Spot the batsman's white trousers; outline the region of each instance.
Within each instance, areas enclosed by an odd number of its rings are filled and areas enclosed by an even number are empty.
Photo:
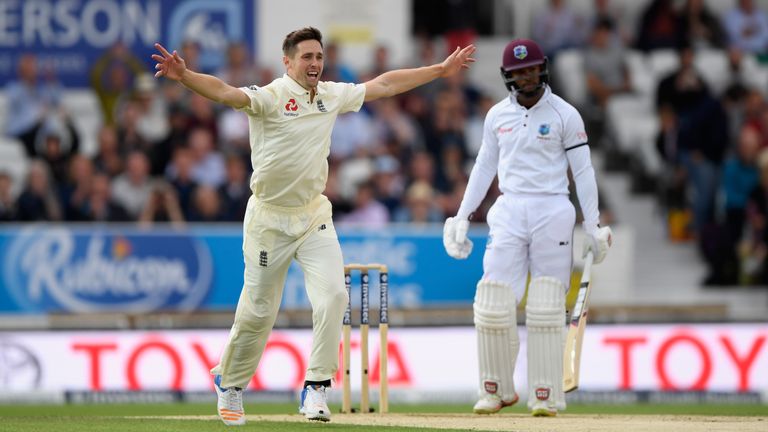
[[[512,286],[517,303],[521,300],[525,292],[528,273],[531,272],[531,279],[541,276],[549,276],[559,279],[567,291],[570,284],[573,234],[575,222],[575,208],[566,195],[503,194],[499,197],[489,211],[487,218],[490,230],[483,262],[484,279],[501,282]]]
[[[306,289],[313,311],[313,344],[305,379],[313,381],[331,380],[338,368],[338,355],[343,315],[349,298],[344,285],[343,260],[340,245],[333,225],[331,204],[325,196],[320,195],[304,208],[283,208],[257,201],[253,196],[249,200],[244,220],[243,251],[245,263],[244,282],[230,334],[219,364],[210,372],[222,375],[222,387],[247,387],[254,374],[277,316],[287,273],[291,261],[295,258],[304,272]]]

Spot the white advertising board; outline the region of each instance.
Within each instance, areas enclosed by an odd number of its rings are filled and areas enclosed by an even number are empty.
[[[227,337],[227,330],[186,330],[182,331],[152,331],[0,332],[0,392],[39,391],[158,390],[205,391],[212,389],[209,370],[216,362]],[[583,352],[580,390],[632,390],[639,391],[694,390],[724,392],[754,391],[764,393],[768,391],[768,324],[715,324],[711,325],[594,325],[587,327]],[[388,363],[390,387],[394,390],[409,390],[432,393],[449,392],[473,392],[476,387],[477,369],[475,333],[472,327],[394,328],[390,330]],[[292,390],[300,387],[310,352],[311,334],[310,330],[277,330],[272,333],[262,360],[249,388],[269,390]],[[522,346],[515,374],[518,391],[524,396],[526,383],[525,327],[521,331]],[[372,386],[378,386],[378,335],[374,330],[371,335],[370,358]],[[352,363],[353,388],[359,388],[360,353],[358,335],[353,332]]]

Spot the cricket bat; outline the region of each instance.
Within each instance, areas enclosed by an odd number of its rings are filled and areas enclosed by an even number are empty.
[[[591,288],[591,270],[594,258],[590,250],[585,259],[578,295],[571,314],[566,338],[564,354],[563,371],[563,386],[564,392],[570,392],[578,388],[579,380],[580,359],[584,332],[586,326],[588,309],[588,301]]]

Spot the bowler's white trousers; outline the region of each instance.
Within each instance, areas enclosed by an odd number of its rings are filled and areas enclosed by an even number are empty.
[[[528,274],[530,270],[531,279],[541,276],[555,277],[561,281],[566,290],[569,286],[571,273],[573,232],[575,224],[575,208],[566,195],[503,194],[498,198],[489,211],[487,218],[489,229],[489,238],[483,260],[483,279],[504,283],[512,287],[517,301],[520,301],[525,293]]]
[[[325,196],[319,195],[307,206],[299,208],[279,207],[260,202],[252,196],[249,200],[244,220],[243,237],[243,252],[245,263],[244,282],[230,334],[219,363],[210,373],[222,375],[221,386],[246,388],[254,374],[277,316],[287,273],[291,261],[295,258],[304,272],[306,289],[313,311],[313,343],[305,380],[322,381],[333,378],[338,368],[338,354],[343,316],[348,300],[344,282],[343,261],[340,245],[333,225],[331,204]]]

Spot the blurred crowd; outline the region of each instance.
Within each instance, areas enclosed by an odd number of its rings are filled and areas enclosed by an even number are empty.
[[[593,143],[612,138],[606,128],[606,108],[613,96],[635,92],[627,55],[630,50],[643,53],[665,50],[676,52],[676,67],[653,82],[652,103],[659,127],[655,146],[664,165],[661,175],[654,180],[660,204],[667,216],[670,240],[696,242],[711,271],[702,284],[713,285],[764,284],[768,283],[768,153],[768,83],[763,75],[750,74],[745,59],[765,64],[768,59],[768,14],[752,0],[736,0],[730,9],[714,13],[705,0],[651,0],[642,12],[635,29],[625,27],[618,2],[595,0],[594,15],[586,20],[581,19],[561,0],[551,0],[549,12],[541,15],[535,28],[556,63],[558,50],[575,47],[583,50],[587,99],[583,111]],[[705,51],[720,51],[727,60],[725,75],[714,80],[723,84],[714,87],[694,59]],[[590,22],[587,33],[577,30],[579,22]],[[567,34],[585,34],[584,39],[572,38]],[[561,33],[546,29],[570,29]]]
[[[621,1],[595,0],[589,14],[576,13],[565,0],[550,0],[532,20],[532,36],[555,64],[562,49],[578,49],[583,51],[588,102],[582,109],[594,148],[609,137],[605,129],[605,106],[614,95],[633,92],[626,57],[627,50],[649,51],[671,49],[679,53],[679,69],[657,82],[656,107],[659,119],[658,151],[668,167],[659,182],[661,201],[671,216],[685,215],[682,237],[696,239],[713,271],[707,284],[768,283],[768,124],[767,83],[756,84],[739,71],[742,59],[748,55],[765,62],[768,51],[768,17],[752,0],[737,0],[731,10],[719,15],[710,11],[703,0],[650,0],[632,28],[623,14]],[[101,104],[103,124],[98,132],[96,154],[86,156],[80,149],[81,140],[61,102],[63,89],[49,72],[38,70],[35,54],[25,54],[18,63],[18,78],[4,87],[8,105],[3,134],[21,142],[29,160],[29,170],[19,196],[12,193],[14,177],[0,171],[0,219],[6,221],[136,221],[142,224],[241,221],[249,195],[250,158],[247,117],[189,92],[177,83],[155,79],[142,60],[118,43],[91,66],[91,85]],[[378,227],[391,222],[440,222],[457,211],[473,161],[480,147],[484,115],[496,102],[461,74],[431,83],[400,96],[365,104],[360,112],[340,115],[333,132],[326,194],[333,203],[335,221]],[[377,46],[368,71],[346,66],[335,43],[326,41],[324,80],[360,83],[390,69],[433,64],[443,58],[447,38],[414,36],[414,58],[407,64],[391,64],[387,46]],[[232,42],[227,49],[225,65],[217,71],[199,68],[200,47],[191,41],[177,48],[190,69],[211,73],[235,86],[264,85],[283,72],[261,66],[244,43]],[[723,91],[713,92],[693,65],[692,57],[701,48],[727,51],[733,78]],[[498,191],[494,186],[473,220],[481,221]],[[613,222],[602,196],[604,222]],[[462,31],[463,40],[472,40],[472,32]]]

